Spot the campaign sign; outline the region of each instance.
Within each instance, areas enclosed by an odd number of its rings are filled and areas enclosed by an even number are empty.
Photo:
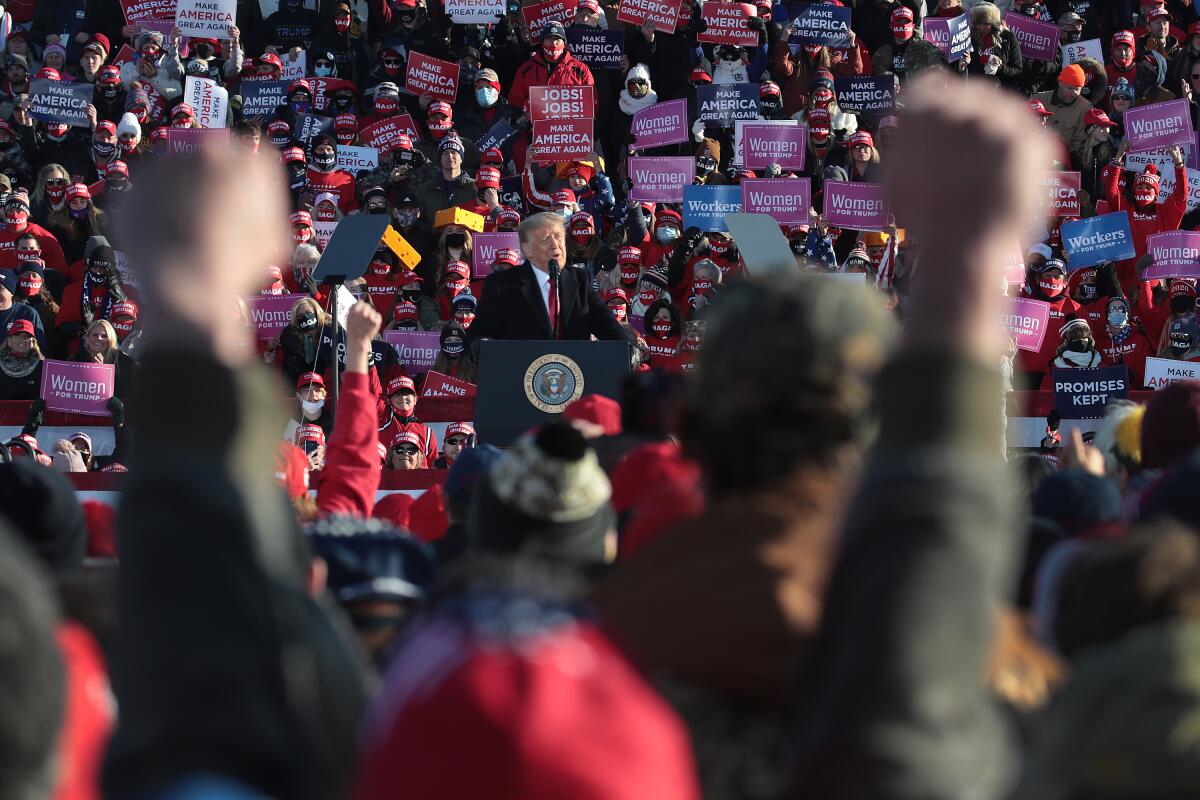
[[[621,57],[624,53],[624,33],[620,31],[580,26],[571,26],[566,29],[568,48],[573,56],[587,65],[593,72],[598,69],[603,70],[619,69]]]
[[[799,5],[799,10],[792,21],[794,31],[788,43],[811,44],[820,44],[832,47],[849,47],[851,8],[823,4]]]
[[[131,47],[127,44],[123,44],[116,54],[112,56],[110,63],[115,66],[119,67],[134,60],[135,53]]]
[[[367,145],[375,148],[380,152],[386,153],[391,151],[400,134],[407,134],[413,143],[417,141],[416,128],[409,114],[405,113],[392,116],[364,127],[360,132],[360,140]]]
[[[1129,385],[1127,366],[1112,366],[1092,368],[1051,368],[1054,406],[1063,419],[1099,419],[1103,417],[1105,407],[1111,399],[1127,399]]]
[[[1095,265],[1105,261],[1117,261],[1135,257],[1135,249],[1127,214],[1124,210],[1093,217],[1065,223],[1060,228],[1063,244],[1068,256],[1068,266],[1071,271]]]
[[[639,26],[646,23],[651,23],[656,31],[668,33],[674,32],[677,26],[680,14],[680,0],[621,0],[618,11],[617,20]],[[681,70],[685,68],[684,64],[680,66]]]
[[[229,38],[230,28],[234,26],[237,7],[237,0],[178,0],[176,8],[175,23],[184,35],[222,39]]]
[[[413,331],[392,330],[383,332],[383,340],[395,349],[400,363],[410,372],[418,372],[427,371],[436,361],[440,348],[440,336],[438,331]]]
[[[788,179],[757,179],[743,180],[741,185],[743,213],[766,213],[781,224],[799,224],[808,222],[811,205],[811,178],[804,177]]]
[[[537,39],[545,26],[551,21],[558,21],[566,25],[573,21],[578,0],[543,0],[545,1],[522,6],[522,13],[525,23],[533,38]]]
[[[1166,278],[1200,278],[1200,232],[1173,230],[1150,235],[1147,240],[1147,250],[1153,259],[1153,264],[1146,270],[1142,280],[1156,280]]]
[[[1006,282],[1009,286],[1025,284],[1026,278],[1025,250],[1019,240],[1014,240],[1013,245],[1002,253],[1001,260]]]
[[[745,3],[715,2],[702,2],[701,12],[707,28],[697,35],[697,40],[703,42],[755,48],[758,44],[758,32],[749,27],[749,18],[758,16],[756,6]]]
[[[1157,390],[1173,383],[1189,381],[1200,381],[1200,363],[1161,358],[1149,357],[1145,360],[1144,381],[1144,387]]]
[[[230,131],[226,128],[167,128],[167,153],[171,155],[193,154],[203,150],[211,151],[224,149],[228,149],[230,142]]]
[[[519,174],[500,179],[499,199],[501,204],[510,207],[524,215],[527,210],[524,196],[523,177]]]
[[[1039,351],[1044,340],[1049,324],[1050,303],[1026,298],[1011,297],[1007,299],[1006,308],[1002,313],[1001,322],[1020,349],[1032,352]]]
[[[184,100],[194,108],[197,120],[203,128],[226,128],[229,101],[227,90],[209,79],[195,76],[188,76],[185,81],[184,92]]]
[[[251,323],[255,328],[260,339],[270,339],[279,335],[290,323],[291,310],[297,301],[309,296],[305,294],[284,294],[280,295],[262,295],[247,299],[247,304]]]
[[[45,359],[43,363],[40,396],[46,403],[46,408],[53,411],[100,416],[108,416],[107,403],[114,394],[115,366],[111,364],[99,364]]]
[[[319,113],[328,111],[331,97],[336,92],[343,90],[357,91],[357,85],[352,81],[340,78],[326,77],[311,77],[307,78],[312,88],[313,96],[312,105]]]
[[[659,102],[637,112],[633,115],[630,132],[637,138],[633,149],[643,149],[662,146],[687,141],[689,134],[687,103],[686,98]]]
[[[430,370],[427,374],[422,389],[421,397],[448,397],[471,398],[476,395],[476,385],[435,371]]]
[[[456,62],[449,62],[414,51],[410,52],[407,67],[405,88],[414,95],[421,96],[427,94],[452,101],[456,99],[460,68]]]
[[[684,186],[682,214],[684,228],[697,227],[706,232],[729,232],[725,218],[727,214],[736,213],[742,211],[742,192],[740,186],[730,185],[693,185]]]
[[[1024,58],[1045,61],[1054,61],[1058,53],[1059,29],[1057,25],[1037,20],[1020,13],[1009,12],[1004,14],[1003,21],[1012,31],[1019,43],[1021,54]]]
[[[804,125],[768,125],[748,123],[743,126],[741,144],[742,164],[751,169],[765,168],[772,164],[777,164],[784,169],[800,170],[804,168],[808,129]]]
[[[955,62],[971,49],[971,33],[967,14],[952,18],[936,18],[926,17],[922,22],[923,38],[935,45],[947,61]]]
[[[702,85],[696,88],[698,119],[711,123],[710,127],[729,127],[736,119],[753,120],[759,119],[759,89],[758,84],[718,84]]]
[[[882,114],[893,110],[895,95],[895,79],[889,75],[875,77],[871,76],[860,76],[835,79],[835,90],[839,108],[843,111],[857,114],[866,113]]]
[[[303,113],[295,114],[295,126],[292,131],[292,137],[307,147],[318,134],[333,134],[334,119],[327,117]]]
[[[336,151],[337,159],[336,163],[338,169],[345,170],[353,175],[361,171],[376,169],[379,165],[379,150],[374,147],[339,145]]]
[[[854,230],[880,230],[888,226],[890,219],[890,213],[882,184],[835,181],[826,181],[824,185],[824,218],[829,224]]]
[[[1047,174],[1043,179],[1049,198],[1048,208],[1055,217],[1078,217],[1080,212],[1079,192],[1081,188],[1081,176],[1079,172],[1067,171],[1055,171]]]
[[[176,0],[119,0],[126,23],[134,25],[145,20],[174,20],[176,13]]]
[[[632,157],[628,159],[627,168],[629,178],[633,185],[630,196],[634,200],[643,201],[677,203],[682,202],[684,187],[693,184],[695,177],[695,161],[693,157]]]
[[[504,16],[506,12],[506,5],[505,0],[445,0],[444,7],[445,12],[455,24],[494,24],[498,17]]]
[[[529,86],[528,103],[530,121],[572,119],[593,119],[595,110],[594,87],[587,85],[580,86]]]
[[[290,82],[283,80],[275,80],[243,79],[240,86],[240,90],[242,98],[242,113],[244,117],[265,117],[272,116],[278,107],[286,103],[286,91]]]
[[[1063,66],[1077,63],[1084,58],[1092,58],[1102,64],[1105,62],[1100,40],[1097,38],[1073,43],[1065,43],[1060,45]]]
[[[281,75],[284,80],[293,81],[305,77],[307,66],[307,52],[301,49],[293,61],[289,52],[282,61],[282,70]]]
[[[1124,118],[1127,140],[1132,150],[1146,150],[1181,145],[1190,145],[1194,143],[1194,133],[1192,128],[1188,99],[1178,99],[1129,109],[1125,112]]]
[[[520,251],[519,235],[515,232],[486,232],[474,234],[472,241],[472,279],[484,279],[490,274],[497,250],[512,249]]]
[[[29,90],[29,113],[35,119],[48,122],[61,123],[78,127],[90,127],[87,108],[92,102],[94,86],[88,83],[70,83],[41,78],[31,78]]]
[[[1187,168],[1187,209],[1190,213],[1200,207],[1200,170]],[[1176,181],[1173,165],[1168,171],[1161,173],[1159,196],[1157,202],[1161,204],[1166,203],[1173,194]]]
[[[500,149],[517,134],[517,130],[513,126],[507,117],[500,117],[493,125],[477,142],[477,147],[480,153],[492,148]]]
[[[570,161],[586,159],[593,153],[593,119],[565,119],[563,120],[541,120],[532,122],[531,159],[540,162]]]

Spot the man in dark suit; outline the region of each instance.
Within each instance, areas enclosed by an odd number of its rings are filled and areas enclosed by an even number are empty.
[[[527,218],[519,228],[521,247],[526,259],[521,265],[489,275],[484,284],[477,314],[468,331],[468,341],[484,338],[520,340],[586,340],[593,336],[601,340],[628,340],[626,333],[592,287],[591,277],[585,270],[575,267],[556,268],[567,259],[564,221],[556,215],[540,212]]]

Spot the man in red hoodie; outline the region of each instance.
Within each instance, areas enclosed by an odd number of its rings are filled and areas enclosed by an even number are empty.
[[[1060,259],[1050,259],[1031,268],[1026,284],[1021,293],[1021,297],[1036,299],[1050,303],[1050,309],[1047,330],[1052,331],[1058,330],[1068,315],[1079,315],[1080,307],[1068,294],[1065,264]],[[1017,369],[1030,374],[1031,381],[1029,385],[1035,388],[1041,384],[1042,377],[1055,353],[1059,342],[1052,336],[1046,336],[1040,349],[1035,352],[1022,350],[1018,352]]]
[[[1115,32],[1111,41],[1111,61],[1105,66],[1109,85],[1113,85],[1119,78],[1124,78],[1133,86],[1136,69],[1134,65],[1134,61],[1136,54],[1136,39],[1133,32],[1125,30]]]
[[[567,49],[565,29],[559,21],[550,21],[541,32],[539,49],[523,64],[516,71],[508,97],[508,103],[519,109],[527,109],[530,88],[536,86],[576,86],[585,85],[594,86],[595,82],[588,66],[573,56]],[[523,136],[514,141],[512,152],[517,169],[523,170],[527,143]]]
[[[1128,215],[1136,253],[1135,258],[1118,262],[1118,276],[1123,292],[1130,297],[1139,291],[1137,273],[1134,266],[1136,259],[1147,252],[1147,239],[1152,234],[1178,229],[1187,210],[1188,180],[1182,150],[1176,146],[1169,150],[1175,169],[1175,184],[1173,192],[1162,204],[1158,203],[1161,179],[1154,164],[1147,164],[1145,170],[1134,177],[1131,191],[1122,186],[1122,163],[1130,145],[1125,141],[1119,150],[1116,158],[1105,167],[1102,176],[1105,198],[1113,211],[1125,210]]]
[[[31,234],[37,239],[42,251],[42,257],[49,268],[65,272],[67,268],[66,258],[60,244],[55,236],[47,229],[30,221],[30,201],[28,196],[23,190],[11,193],[5,202],[3,224],[0,234],[0,268],[15,269],[17,265],[15,246],[17,239],[26,234]]]

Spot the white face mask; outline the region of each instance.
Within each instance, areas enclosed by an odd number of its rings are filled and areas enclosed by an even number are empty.
[[[312,401],[307,401],[300,398],[300,404],[303,414],[307,419],[312,420],[320,416],[325,403],[324,399]]]

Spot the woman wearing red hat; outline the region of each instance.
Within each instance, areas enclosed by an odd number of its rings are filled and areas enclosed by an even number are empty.
[[[388,450],[386,467],[391,470],[414,470],[427,468],[426,460],[421,448],[422,444],[420,437],[415,433],[404,431],[394,436]]]
[[[1104,168],[1117,156],[1118,147],[1114,139],[1115,122],[1101,108],[1089,108],[1083,119],[1086,138],[1080,151],[1076,153],[1081,173],[1081,189],[1087,192],[1093,203],[1100,198],[1102,183],[1101,179]]]
[[[384,394],[384,399],[379,401],[377,407],[379,426],[379,440],[389,446],[398,434],[407,433],[415,435],[427,463],[431,463],[437,458],[437,448],[433,437],[427,426],[416,417],[417,394],[414,381],[410,377],[402,375],[391,379],[387,385]]]
[[[16,319],[9,324],[4,342],[0,347],[0,400],[36,400],[40,395],[41,372],[44,358],[37,341],[33,323],[25,319]]]
[[[470,277],[471,267],[467,262],[455,259],[448,262],[440,271],[440,278],[434,298],[436,305],[436,320],[423,309],[422,314],[422,324],[425,330],[438,330],[454,316],[451,305],[455,296],[470,289]]]
[[[664,298],[653,302],[646,310],[644,321],[646,342],[650,350],[652,368],[665,368],[669,365],[673,366],[678,353],[684,325],[682,315],[669,299]]]
[[[47,222],[47,227],[58,240],[68,262],[73,263],[82,259],[87,241],[94,236],[107,236],[107,226],[106,213],[96,208],[87,185],[82,183],[73,183],[66,189],[66,202],[62,208],[50,213]]]

